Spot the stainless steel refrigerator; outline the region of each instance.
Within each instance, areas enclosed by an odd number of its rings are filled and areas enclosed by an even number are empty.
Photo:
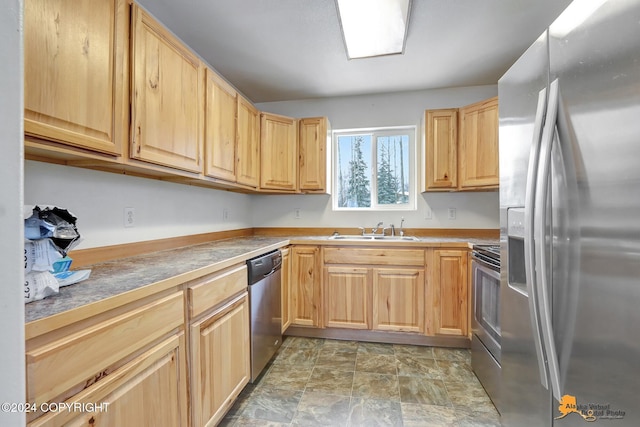
[[[576,1],[545,31],[499,81],[501,245],[501,317],[502,344],[501,415],[504,426],[562,426],[605,425],[614,427],[640,426],[640,0]],[[575,9],[578,5],[596,7],[580,15]]]

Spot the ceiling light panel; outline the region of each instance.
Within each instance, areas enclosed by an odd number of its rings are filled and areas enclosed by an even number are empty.
[[[404,50],[408,24],[411,0],[336,0],[337,7],[348,58],[352,59],[395,54],[402,54]]]

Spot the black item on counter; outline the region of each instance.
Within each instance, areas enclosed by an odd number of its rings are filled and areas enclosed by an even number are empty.
[[[60,251],[63,256],[76,245],[73,244],[80,239],[80,235],[76,227],[77,218],[68,211],[68,210],[56,207],[51,208],[47,207],[43,209],[35,205],[32,216],[25,220],[26,237],[33,240],[45,238],[50,238],[55,245]]]

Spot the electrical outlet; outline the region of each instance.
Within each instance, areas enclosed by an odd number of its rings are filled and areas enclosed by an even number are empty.
[[[432,218],[432,211],[430,207],[426,207],[425,210],[424,214],[424,218],[427,220],[431,220]]]
[[[296,208],[295,207],[294,212],[295,219],[300,219],[301,217],[301,215],[300,208]]]
[[[135,209],[131,207],[125,207],[124,210],[124,227],[134,227],[135,225]]]
[[[229,210],[227,208],[223,208],[222,213],[222,217],[223,221],[228,221],[229,219]]]
[[[448,219],[451,220],[455,220],[456,218],[456,208],[448,208]]]

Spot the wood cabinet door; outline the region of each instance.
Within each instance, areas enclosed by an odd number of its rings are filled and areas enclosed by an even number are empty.
[[[131,101],[132,121],[132,138],[130,154],[132,158],[192,172],[202,172],[202,153],[204,98],[203,90],[204,82],[204,68],[198,57],[194,54],[149,15],[134,4],[132,8],[132,97]]]
[[[25,133],[39,138],[57,141],[74,146],[112,155],[121,155],[123,143],[127,138],[129,82],[128,78],[129,8],[126,0],[29,0],[24,3],[24,105]]]
[[[193,425],[197,427],[208,425],[215,425],[222,419],[250,378],[249,302],[246,292],[220,309],[191,326],[191,387]]]
[[[294,246],[291,250],[291,304],[290,308],[291,312],[291,323],[297,325],[318,327],[320,324],[320,309],[319,305],[321,301],[319,248],[315,246]]]
[[[184,333],[180,332],[133,359],[128,363],[65,401],[73,408],[83,408],[81,410],[52,411],[27,424],[31,427],[75,426],[79,427],[92,426],[148,426],[171,427],[188,425],[186,366],[186,350]]]
[[[440,335],[467,336],[468,332],[468,292],[467,279],[468,275],[467,264],[467,251],[453,250],[434,250],[432,266],[433,281],[432,285],[433,325],[433,334]]]
[[[261,143],[260,152],[261,160],[260,164],[261,188],[268,189],[293,191],[297,190],[298,161],[295,119],[266,113],[261,113]]]
[[[373,268],[373,329],[378,330],[412,332],[423,332],[425,315],[425,290],[424,269],[408,268],[404,269],[382,268]]]
[[[325,317],[325,327],[332,327],[358,329],[371,329],[371,316],[370,312],[371,302],[371,269],[364,268],[337,266],[329,266],[324,268]]]
[[[236,182],[236,123],[237,101],[236,91],[211,70],[207,68],[206,73],[205,133],[205,175],[233,182]]]
[[[457,126],[458,128],[457,118],[458,114],[457,109],[444,109],[440,110],[427,110],[425,113],[425,156],[425,190],[454,190],[457,186]]]
[[[237,160],[236,177],[238,183],[253,187],[258,187],[260,183],[260,112],[247,100],[238,94],[237,105]]]
[[[27,402],[45,402],[66,395],[88,379],[112,369],[128,357],[146,346],[151,345],[184,324],[184,292],[178,291],[110,317],[103,317],[99,323],[86,325],[77,325],[78,331],[73,333],[64,333],[56,331],[41,338],[27,341],[25,358],[27,370]]]
[[[291,273],[290,250],[288,247],[281,250],[282,256],[281,283],[281,298],[282,332],[284,333],[291,323],[290,303],[291,299],[290,282]]]
[[[299,155],[299,189],[303,191],[310,191],[319,192],[326,191],[326,173],[327,131],[327,119],[323,117],[305,118],[299,121],[299,137],[298,141]]]
[[[499,183],[498,128],[498,99],[496,97],[460,109],[460,140],[458,174],[461,188],[489,187],[498,187]]]

